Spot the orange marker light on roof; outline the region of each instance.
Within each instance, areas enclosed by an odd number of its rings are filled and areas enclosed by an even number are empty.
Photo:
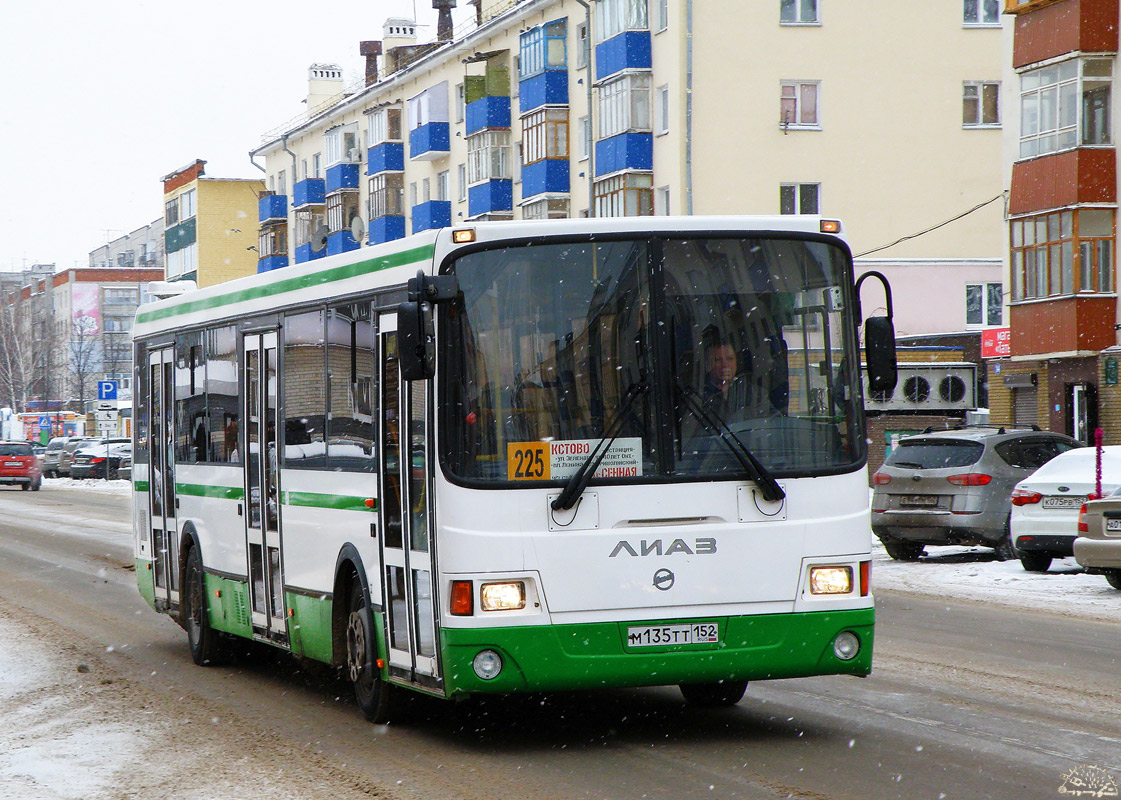
[[[825,219],[821,219],[819,227],[820,232],[824,233],[839,234],[841,230],[841,224],[839,220]]]
[[[462,244],[474,242],[476,239],[476,234],[474,229],[458,229],[453,231],[452,236],[453,243]]]

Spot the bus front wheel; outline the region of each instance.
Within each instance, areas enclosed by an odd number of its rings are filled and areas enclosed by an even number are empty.
[[[351,582],[349,609],[346,634],[346,662],[347,676],[353,686],[356,702],[367,720],[377,723],[388,722],[391,690],[381,678],[374,662],[375,640],[370,625],[370,618],[364,590],[359,580],[355,578]]]
[[[678,687],[687,703],[703,707],[726,707],[734,705],[742,699],[748,686],[748,681],[721,681],[716,683],[696,684],[682,684]]]
[[[223,645],[221,633],[211,628],[209,622],[205,581],[199,549],[196,545],[190,549],[186,562],[184,581],[185,591],[182,615],[187,633],[190,652],[194,663],[201,666],[220,664],[223,659]]]

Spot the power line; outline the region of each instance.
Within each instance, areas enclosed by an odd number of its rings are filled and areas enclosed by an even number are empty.
[[[962,218],[1004,197],[1003,192],[990,199],[978,204],[964,212],[926,229],[916,233],[902,237],[888,244],[854,255],[854,258],[860,258],[892,247],[905,241],[916,238],[945,226]]]

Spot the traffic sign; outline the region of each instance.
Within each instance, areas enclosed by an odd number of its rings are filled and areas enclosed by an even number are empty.
[[[98,382],[98,401],[117,401],[118,383],[116,380],[103,380]]]

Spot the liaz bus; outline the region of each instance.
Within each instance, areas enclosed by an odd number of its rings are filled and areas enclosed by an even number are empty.
[[[369,720],[385,720],[392,695],[406,689],[450,699],[493,693],[677,684],[688,703],[736,704],[751,680],[834,674],[865,675],[871,670],[874,608],[869,588],[870,536],[857,283],[839,223],[810,216],[652,218],[487,222],[427,232],[170,297],[139,307],[134,328],[137,399],[134,431],[135,543],[139,589],[150,605],[183,625],[195,663],[218,663],[240,636],[341,668]],[[863,326],[869,385],[894,384],[894,343],[889,317],[874,317]]]

